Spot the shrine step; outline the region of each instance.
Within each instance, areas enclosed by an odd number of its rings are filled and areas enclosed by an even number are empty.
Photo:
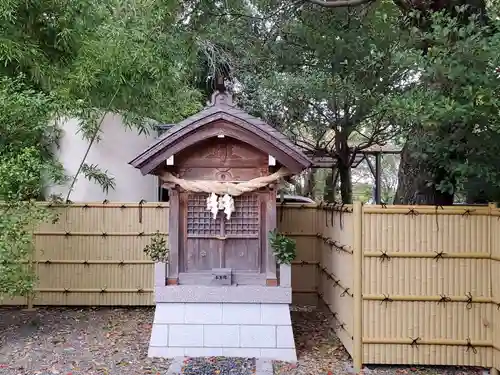
[[[148,354],[151,357],[159,357],[170,358],[186,356],[218,356],[263,358],[293,362],[297,360],[289,307],[289,304],[265,303],[157,303]]]

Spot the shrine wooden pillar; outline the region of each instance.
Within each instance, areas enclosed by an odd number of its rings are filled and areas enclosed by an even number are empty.
[[[168,239],[169,253],[167,279],[167,285],[177,285],[178,283],[180,258],[179,245],[179,232],[180,228],[179,223],[179,189],[175,186],[169,189],[170,198],[169,221],[169,241]]]

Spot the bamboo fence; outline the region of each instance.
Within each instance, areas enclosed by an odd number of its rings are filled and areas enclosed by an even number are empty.
[[[487,207],[363,206],[359,203],[352,205],[319,205],[287,204],[278,208],[277,228],[297,241],[297,255],[292,268],[292,286],[295,303],[316,304],[319,297],[333,313],[332,326],[353,359],[357,370],[364,364],[414,364],[479,366],[492,368],[492,374],[499,375],[494,368],[500,368],[500,210],[493,205]],[[32,299],[18,298],[0,301],[5,305],[83,305],[102,306],[153,305],[153,264],[142,251],[156,230],[167,235],[168,221],[168,203],[108,203],[104,202],[51,207],[60,212],[60,220],[54,224],[46,224],[37,229],[35,235],[36,252],[34,262],[39,279],[35,295]]]
[[[35,255],[33,259],[38,278],[35,294],[32,298],[21,297],[0,299],[0,305],[57,306],[129,306],[154,305],[154,264],[142,251],[156,231],[168,236],[168,203],[94,203],[64,205],[50,205],[51,209],[58,211],[59,219],[57,223],[44,224],[35,231]],[[291,204],[279,210],[278,224],[279,228],[297,241],[297,259],[293,262],[292,285],[294,292],[293,299],[296,304],[317,304],[317,268],[315,220],[316,206]],[[297,228],[296,217],[305,221]]]

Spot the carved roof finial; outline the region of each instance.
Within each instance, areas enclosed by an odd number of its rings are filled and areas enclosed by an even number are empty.
[[[212,95],[211,97],[211,101],[210,105],[214,106],[218,105],[222,105],[233,106],[233,104],[232,95],[227,91],[222,92],[220,91],[215,91]]]

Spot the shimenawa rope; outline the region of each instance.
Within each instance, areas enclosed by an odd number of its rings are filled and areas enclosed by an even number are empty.
[[[187,191],[194,192],[214,193],[220,195],[228,194],[232,196],[238,196],[258,189],[266,186],[286,176],[292,174],[284,167],[271,175],[255,178],[251,180],[237,183],[231,182],[196,180],[186,180],[177,177],[168,172],[166,172],[160,177],[164,183],[175,183]]]

